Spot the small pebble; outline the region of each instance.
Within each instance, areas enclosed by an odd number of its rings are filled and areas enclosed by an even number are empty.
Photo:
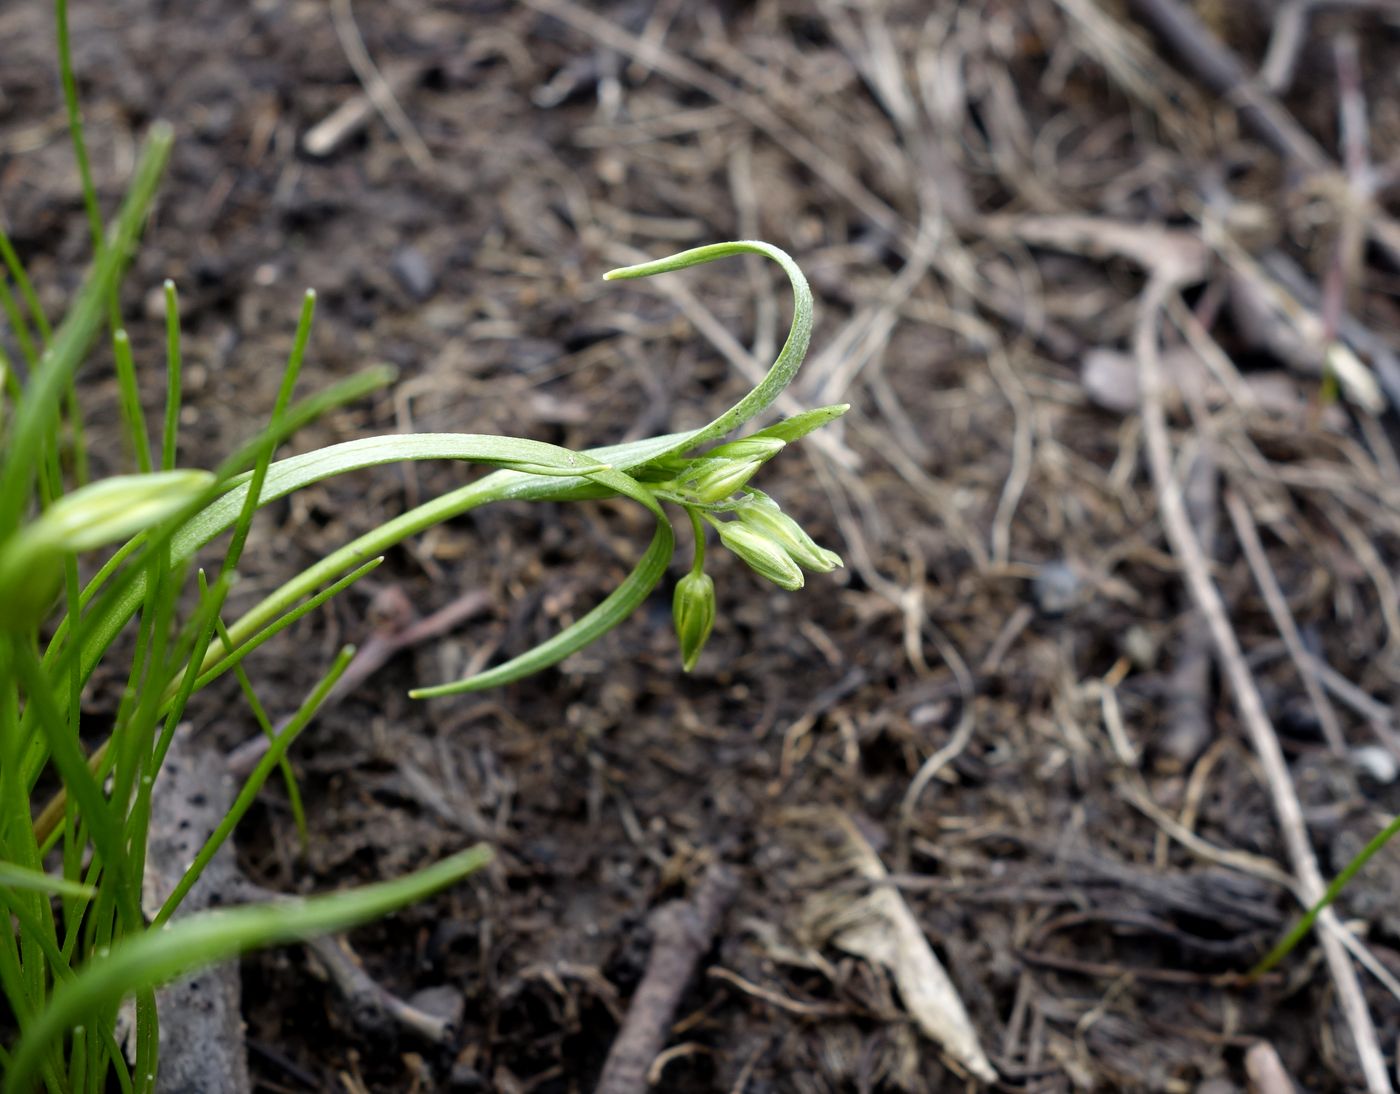
[[[1115,413],[1126,414],[1135,412],[1141,399],[1135,362],[1125,354],[1110,350],[1096,349],[1086,354],[1081,371],[1081,383],[1088,398],[1096,406]]]
[[[455,1030],[460,1028],[465,1010],[465,1000],[461,991],[448,985],[438,985],[419,990],[408,1000],[411,1006],[442,1021]]]
[[[1388,785],[1394,782],[1400,773],[1400,763],[1391,751],[1379,745],[1366,745],[1350,750],[1349,757],[1357,772],[1369,777],[1379,784]]]
[[[1069,564],[1062,561],[1056,561],[1043,564],[1032,581],[1032,593],[1037,607],[1045,616],[1056,617],[1065,614],[1078,600],[1082,585],[1080,578]]]
[[[391,271],[403,289],[416,301],[420,302],[429,298],[436,290],[437,284],[436,277],[426,256],[415,247],[409,246],[398,249],[391,261]]]
[[[1128,629],[1124,636],[1122,646],[1123,651],[1133,662],[1136,667],[1143,670],[1150,670],[1156,663],[1159,650],[1157,639],[1145,628],[1135,624]]]
[[[448,1090],[462,1093],[482,1091],[487,1089],[486,1078],[474,1067],[460,1060],[453,1065],[449,1074],[447,1085]]]

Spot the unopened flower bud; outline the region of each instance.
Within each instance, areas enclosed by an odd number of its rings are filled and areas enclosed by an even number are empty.
[[[737,460],[703,458],[693,462],[687,471],[675,479],[685,492],[700,502],[709,503],[720,501],[730,496],[744,486],[765,460],[753,458]]]
[[[175,514],[213,481],[213,476],[204,471],[172,471],[107,478],[80,488],[54,502],[35,522],[21,529],[0,548],[0,627],[21,631],[37,624],[52,604],[62,582],[62,557],[126,539]]]
[[[716,614],[716,600],[713,581],[708,574],[689,572],[677,584],[673,600],[673,618],[685,671],[689,672],[693,669],[712,630]]]
[[[804,578],[800,568],[780,545],[766,535],[743,523],[731,521],[718,524],[717,529],[724,545],[761,576],[791,592],[804,586]]]
[[[22,632],[40,623],[51,607],[62,585],[63,572],[62,555],[36,544],[24,542],[21,534],[13,538],[0,552],[0,631]]]
[[[742,522],[777,543],[799,566],[816,573],[827,573],[844,564],[839,555],[818,545],[792,517],[782,512],[778,505],[765,495],[754,491],[749,504],[737,510],[737,515]]]
[[[115,476],[86,485],[59,499],[32,525],[20,534],[60,551],[80,552],[127,539],[175,514],[214,481],[214,476],[204,471],[186,470]]]
[[[776,455],[786,447],[786,442],[780,439],[771,437],[754,436],[725,443],[704,454],[706,459],[716,458],[735,459],[758,459],[766,461]]]

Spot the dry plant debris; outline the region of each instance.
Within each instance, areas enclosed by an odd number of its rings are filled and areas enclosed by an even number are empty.
[[[920,1030],[950,1056],[956,1065],[983,1082],[996,1082],[997,1075],[981,1046],[962,1001],[907,903],[892,885],[884,864],[852,821],[839,813],[798,814],[782,818],[796,832],[784,832],[785,839],[806,837],[806,850],[817,857],[824,884],[808,893],[802,932],[813,946],[829,945],[882,967],[891,974],[903,1004]]]

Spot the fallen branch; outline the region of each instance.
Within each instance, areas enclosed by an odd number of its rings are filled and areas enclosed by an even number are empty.
[[[725,913],[737,893],[738,881],[731,869],[722,864],[711,865],[691,900],[668,902],[651,915],[652,944],[644,976],[633,997],[622,1026],[611,1047],[595,1094],[643,1094],[648,1088],[651,1068],[664,1046],[677,1007],[698,962],[711,945]]]

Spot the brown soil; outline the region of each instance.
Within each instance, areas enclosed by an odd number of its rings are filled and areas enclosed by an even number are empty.
[[[295,755],[313,838],[300,856],[282,788],[272,784],[237,838],[244,870],[266,887],[305,893],[399,874],[481,838],[500,850],[489,876],[351,936],[368,972],[398,996],[441,987],[465,1009],[449,1047],[364,1029],[300,949],[250,957],[243,966],[250,1057],[260,1089],[591,1091],[648,956],[648,911],[689,891],[716,860],[737,871],[739,894],[682,1002],[658,1089],[682,1092],[962,1090],[965,1084],[912,1024],[888,973],[804,934],[812,899],[834,885],[804,861],[789,810],[820,805],[852,819],[877,850],[949,972],[1007,1087],[1225,1091],[1244,1087],[1246,1050],[1264,1041],[1306,1090],[1359,1089],[1362,1074],[1327,968],[1311,943],[1262,985],[1239,981],[1298,910],[1261,862],[1291,871],[1263,779],[1164,537],[1126,363],[1144,268],[1092,225],[1166,226],[1215,250],[1185,299],[1256,399],[1239,405],[1162,331],[1193,406],[1170,408],[1184,470],[1207,439],[1222,483],[1249,505],[1305,646],[1376,704],[1335,704],[1350,756],[1332,751],[1222,505],[1195,506],[1218,561],[1213,571],[1286,753],[1324,873],[1334,873],[1399,804],[1391,706],[1400,696],[1395,569],[1400,557],[1396,416],[1320,397],[1315,351],[1249,315],[1248,256],[1325,281],[1345,203],[1337,180],[1296,171],[1190,77],[1119,6],[1051,0],[918,3],[362,1],[354,18],[432,160],[415,157],[378,116],[320,158],[301,146],[315,125],[361,92],[326,5],[312,0],[76,0],[74,41],[97,177],[110,208],[148,122],[170,119],[179,144],[124,302],[153,411],[160,405],[160,279],[174,278],[182,294],[189,369],[181,463],[212,465],[268,411],[304,287],[321,293],[304,391],[382,360],[401,369],[393,390],[306,429],[297,449],[393,430],[512,432],[580,448],[698,424],[746,388],[696,314],[768,357],[786,322],[786,293],[769,268],[730,261],[658,282],[603,286],[605,268],[721,238],[764,237],[797,256],[819,296],[819,326],[796,400],[856,404],[828,447],[784,454],[760,480],[849,566],[786,595],[716,554],[720,621],[696,673],[680,673],[664,586],[633,620],[557,669],[498,692],[420,704],[404,693],[538,641],[581,614],[622,577],[647,540],[647,521],[625,504],[496,506],[432,531],[250,665],[265,706],[293,710],[340,644],[372,633],[372,598],[396,588],[423,614],[479,589],[490,610],[449,636],[399,656],[306,734]],[[89,245],[59,101],[47,4],[0,9],[0,199],[8,227],[54,313],[77,282]],[[459,467],[418,465],[318,485],[262,516],[235,599],[245,605],[323,552],[467,476]],[[1400,29],[1377,13],[1344,11],[1314,18],[1285,105],[1337,157],[1335,43],[1357,32],[1376,164],[1400,163]],[[1342,901],[1379,963],[1400,975],[1395,861],[1373,865]],[[1395,256],[1373,248],[1348,273],[1351,313],[1382,342],[1397,332]],[[1264,4],[1199,4],[1209,30],[1257,67],[1270,24]],[[97,463],[121,466],[114,386],[99,355],[87,371]],[[228,749],[257,732],[230,682],[196,709],[202,733]],[[1400,1001],[1362,974],[1382,1047],[1400,1037]],[[971,735],[905,813],[911,779],[961,728]],[[87,702],[95,720],[111,708],[113,680],[95,680]],[[1205,840],[1193,850],[1167,835],[1166,816]],[[1236,251],[1200,227],[1224,221]]]

